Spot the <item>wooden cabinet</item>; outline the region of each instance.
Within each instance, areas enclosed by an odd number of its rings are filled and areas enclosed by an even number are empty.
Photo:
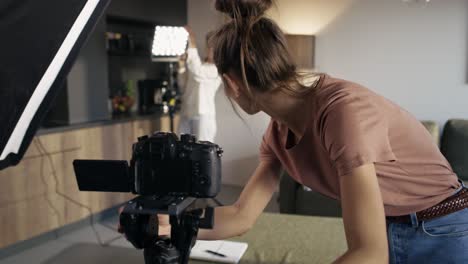
[[[131,146],[139,136],[152,133],[157,130],[164,131],[169,131],[169,118],[165,116],[159,119],[137,120],[113,124],[42,135],[35,137],[23,159],[19,165],[0,171],[0,248],[33,237],[62,226],[82,219],[90,215],[89,208],[95,213],[119,204],[131,198],[131,194],[117,193],[79,192],[72,166],[73,159],[129,159],[131,155]]]

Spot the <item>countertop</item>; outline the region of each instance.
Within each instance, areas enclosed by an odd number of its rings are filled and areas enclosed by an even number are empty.
[[[110,119],[106,120],[99,120],[87,122],[73,124],[67,125],[63,125],[52,127],[42,127],[37,131],[36,136],[54,133],[59,133],[74,130],[93,127],[110,125],[140,120],[157,119],[168,115],[169,114],[160,112],[158,113],[144,115],[140,115],[136,113],[127,114],[123,115],[113,115]]]

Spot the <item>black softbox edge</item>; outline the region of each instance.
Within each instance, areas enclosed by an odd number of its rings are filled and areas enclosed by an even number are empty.
[[[64,86],[65,80],[78,56],[80,50],[86,42],[108,6],[111,0],[100,0],[79,36],[52,85],[44,99],[40,105],[26,132],[18,152],[17,154],[13,153],[8,154],[5,159],[0,161],[0,170],[4,169],[8,167],[17,165],[20,162],[32,141],[39,127],[60,91]]]

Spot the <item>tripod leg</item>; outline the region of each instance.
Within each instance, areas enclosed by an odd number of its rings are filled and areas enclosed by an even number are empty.
[[[169,116],[170,114],[170,130],[171,132],[175,132],[174,129],[174,113],[172,113],[176,110],[171,110],[170,108],[169,112],[170,110]]]
[[[153,244],[152,246],[144,249],[144,256],[145,264],[180,264],[180,255],[177,249],[171,244],[171,240],[167,237],[159,237]]]
[[[170,220],[171,224],[171,239],[176,248],[179,250],[180,256],[180,264],[187,264],[189,260],[190,254],[191,249],[195,243],[198,232],[200,219],[203,210],[195,210],[190,212],[185,212],[181,215],[179,220],[176,216],[171,216]]]

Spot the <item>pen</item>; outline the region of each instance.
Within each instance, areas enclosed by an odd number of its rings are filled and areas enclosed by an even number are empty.
[[[210,250],[205,250],[205,252],[215,255],[221,257],[226,257],[226,255],[220,253]]]

